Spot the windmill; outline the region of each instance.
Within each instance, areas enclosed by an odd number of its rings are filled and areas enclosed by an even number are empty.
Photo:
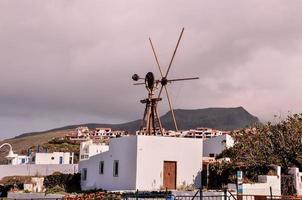
[[[141,131],[145,126],[147,135],[156,135],[157,130],[160,130],[161,135],[164,135],[163,130],[162,124],[160,120],[160,116],[157,108],[158,102],[162,100],[161,95],[164,88],[166,95],[171,113],[174,126],[176,131],[178,131],[177,123],[172,105],[172,102],[167,88],[167,84],[172,82],[190,80],[199,79],[199,77],[184,78],[172,79],[168,79],[168,77],[172,64],[180,42],[184,31],[183,27],[179,37],[171,59],[168,66],[166,73],[163,73],[162,69],[160,64],[153,43],[150,37],[149,40],[155,60],[160,73],[161,77],[160,79],[156,79],[153,72],[148,72],[143,79],[139,75],[135,74],[131,77],[135,81],[144,80],[144,82],[136,83],[133,85],[145,85],[148,92],[148,97],[140,101],[141,103],[145,104],[145,108],[142,123],[140,129]],[[159,90],[157,94],[156,96],[156,90]]]

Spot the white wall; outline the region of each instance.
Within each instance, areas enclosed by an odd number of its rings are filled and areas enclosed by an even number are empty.
[[[299,168],[295,167],[291,167],[290,169],[289,167],[289,174],[292,174],[294,177],[294,186],[296,190],[297,194],[298,195],[302,195],[302,173],[299,172]]]
[[[124,137],[116,138],[111,140],[109,146],[109,151],[93,156],[88,160],[82,161],[79,163],[79,167],[81,174],[83,169],[83,168],[87,168],[87,181],[82,180],[81,183],[82,189],[85,190],[91,189],[100,188],[108,190],[135,190],[136,170],[136,146],[137,137],[133,136],[131,137]],[[114,160],[119,160],[119,176],[114,178],[113,174],[113,164]],[[104,160],[104,174],[99,174],[99,162]]]
[[[60,157],[64,158],[63,159],[63,163],[62,164],[73,164],[73,153],[65,152],[55,152],[51,153],[36,153],[34,154],[35,158],[35,164],[60,164]],[[70,163],[70,157],[72,157],[72,162]]]
[[[30,164],[26,164],[24,165],[0,165],[0,179],[7,176],[38,176],[36,175],[43,176],[50,175],[54,173],[55,172],[59,172],[67,174],[73,174],[78,172],[78,166],[77,164],[57,165],[42,165]]]
[[[86,190],[91,189],[100,188],[108,190],[159,190],[163,184],[163,165],[164,161],[177,161],[177,186],[184,184],[188,185],[193,184],[202,166],[202,140],[193,138],[180,138],[153,136],[130,136],[113,139],[110,142],[109,147],[109,151],[93,156],[88,160],[82,161],[79,164],[79,169],[82,174],[83,167],[87,169],[87,180],[81,180],[82,189]],[[113,177],[113,164],[114,160],[119,160],[119,177]],[[104,160],[104,175],[99,175],[99,162]]]
[[[183,185],[192,185],[195,181],[198,183],[200,182],[196,179],[202,167],[202,139],[190,138],[164,137],[154,136],[138,136],[138,142],[137,171],[137,175],[136,188],[140,190],[157,190],[163,188],[163,173],[164,161],[176,161],[177,165],[176,169],[177,173],[176,182],[177,188]]]
[[[256,183],[246,183],[242,184],[242,194],[245,195],[260,195],[269,196],[270,194],[270,186],[272,189],[272,195],[280,196],[281,194],[281,168],[280,166],[276,166],[277,175],[275,176],[263,175],[259,175],[258,178],[258,182]],[[236,190],[236,185],[234,184],[228,184],[228,188],[231,189]]]
[[[81,142],[80,147],[80,161],[88,159],[90,157],[95,155],[109,150],[109,146],[105,144],[101,143],[96,144],[95,142],[94,144],[92,140],[88,140],[88,141]]]
[[[226,135],[222,135],[207,139],[204,140],[203,145],[203,156],[208,157],[211,155],[209,154],[214,154],[215,156],[219,154],[224,150],[233,146],[234,145],[234,141],[230,135],[224,134]]]

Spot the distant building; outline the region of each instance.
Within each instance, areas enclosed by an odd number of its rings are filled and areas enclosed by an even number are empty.
[[[90,131],[88,127],[77,127],[74,132],[71,133],[66,135],[67,139],[75,141],[85,141],[89,139],[90,139]]]
[[[148,131],[146,127],[145,127],[140,130],[136,131],[136,135],[149,135]],[[155,130],[155,135],[161,136],[159,135],[161,135],[161,131],[159,127],[158,126]],[[165,134],[165,132],[166,132],[164,128],[162,128],[163,133]]]
[[[129,134],[126,131],[118,130],[113,131],[111,128],[96,128],[94,132],[92,134],[91,132],[90,138],[93,139],[99,139],[97,138],[104,139],[108,139],[118,137],[126,136]]]
[[[230,135],[226,134],[225,135],[221,135],[214,137],[206,139],[204,139],[203,144],[203,156],[206,157],[214,157],[221,153],[222,153],[222,151],[233,146],[234,145],[234,141],[232,137]]]
[[[182,187],[191,186],[196,184],[197,188],[200,182],[198,178],[202,168],[202,139],[170,137],[135,135],[137,136],[121,137],[110,140],[109,146],[109,150],[105,152],[91,156],[88,160],[80,161],[79,166],[79,170],[81,174],[81,186],[83,190],[95,189],[116,190],[157,190],[166,188],[169,189],[176,189]]]
[[[230,131],[223,131],[211,128],[201,127],[194,129],[187,130],[189,131],[184,131],[182,135],[184,136],[182,137],[187,137],[204,138],[210,138],[230,133]]]
[[[88,136],[89,136],[89,128],[87,127],[78,127],[77,129],[76,127],[76,132],[78,137],[85,136],[83,137]]]
[[[89,140],[87,141],[81,142],[80,147],[80,161],[89,159],[90,157],[95,155],[109,150],[109,146],[103,143],[94,143],[93,140]]]
[[[28,164],[30,160],[30,157],[25,155],[21,155],[15,154],[17,155],[13,158],[8,160],[8,164],[11,165],[15,165]]]
[[[30,163],[33,164],[73,164],[74,162],[74,153],[72,152],[59,152],[47,153],[35,152],[30,155]]]
[[[104,137],[108,136],[109,137],[112,132],[111,128],[96,128],[95,130],[91,135],[91,136],[98,137]]]

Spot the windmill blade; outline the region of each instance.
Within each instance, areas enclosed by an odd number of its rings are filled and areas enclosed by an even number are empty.
[[[169,82],[181,81],[188,80],[195,80],[200,78],[198,77],[194,77],[190,78],[186,78],[174,79],[166,80]]]
[[[167,71],[165,75],[166,78],[168,74],[170,69],[175,56],[177,50],[181,39],[184,31],[184,29],[183,27],[181,33],[177,42],[177,44],[174,51],[168,67]]]
[[[161,69],[161,66],[160,66],[158,58],[153,45],[151,38],[149,36],[149,40],[153,53],[154,56],[159,70],[161,75],[161,78],[163,78],[163,73]]]
[[[166,86],[164,86],[168,101],[169,107],[171,112],[174,125],[175,127],[175,129],[178,133],[178,128],[174,112],[172,105],[172,103],[170,99],[168,91]]]
[[[162,84],[160,90],[158,94],[158,98],[160,98],[162,91],[164,86]]]
[[[132,85],[145,85],[145,83],[135,83]]]

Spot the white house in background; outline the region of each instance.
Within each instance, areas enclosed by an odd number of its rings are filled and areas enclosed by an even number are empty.
[[[93,131],[92,136],[100,136],[98,137],[110,136],[110,132],[111,134],[112,132],[111,128],[96,128],[94,132]]]
[[[211,128],[201,127],[195,129],[191,129],[187,131],[183,131],[182,134],[183,137],[187,137],[202,138],[210,138],[230,133],[230,131],[223,131]]]
[[[89,128],[87,127],[77,127],[76,130],[75,130],[78,137],[85,136],[83,137],[88,136],[89,136]]]
[[[202,139],[170,137],[151,136],[135,135],[137,136],[121,137],[110,140],[109,147],[109,151],[93,156],[79,163],[79,170],[81,174],[81,185],[83,190],[95,189],[116,190],[157,190],[166,188],[171,189],[175,189],[181,186],[190,186],[196,183],[198,187],[199,175],[202,169]]]
[[[8,160],[8,164],[11,165],[15,165],[28,164],[30,160],[30,157],[25,155],[21,155],[15,154],[15,157],[11,159]]]
[[[224,150],[233,146],[234,145],[234,141],[232,137],[230,135],[226,134],[222,135],[206,139],[204,139],[203,144],[203,156],[206,157],[214,157],[221,153]]]
[[[30,156],[14,154],[14,157],[8,159],[8,164],[10,165],[14,165],[33,164],[73,164],[74,162],[74,153],[72,152],[59,152],[47,153],[37,152],[33,152]]]
[[[74,153],[72,152],[59,152],[47,153],[35,152],[30,155],[31,161],[30,159],[30,163],[35,164],[73,164],[74,162]]]
[[[97,138],[108,139],[117,137],[126,136],[129,134],[126,131],[118,130],[113,131],[111,128],[96,128],[95,131],[94,131],[90,134],[90,138],[99,139]]]
[[[94,143],[93,140],[89,140],[87,141],[81,142],[80,147],[80,161],[90,159],[88,158],[95,155],[109,150],[109,145],[107,145],[103,143]]]

